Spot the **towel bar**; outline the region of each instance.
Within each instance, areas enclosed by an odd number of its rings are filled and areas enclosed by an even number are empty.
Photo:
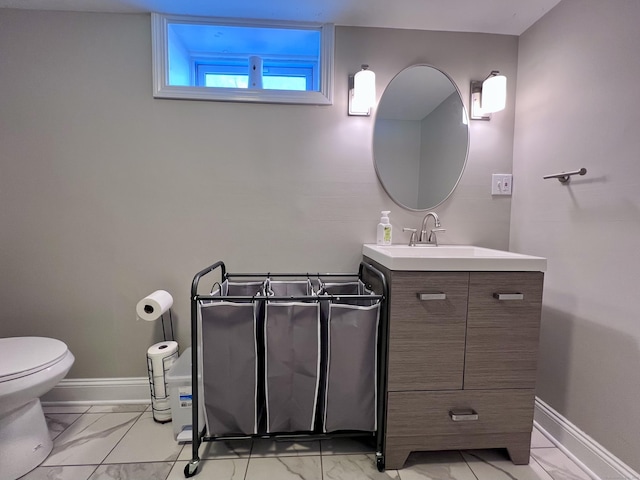
[[[562,183],[568,183],[570,179],[570,176],[575,175],[584,175],[587,173],[587,169],[583,167],[583,168],[575,171],[558,173],[558,174],[547,175],[542,178],[545,179],[556,178]]]

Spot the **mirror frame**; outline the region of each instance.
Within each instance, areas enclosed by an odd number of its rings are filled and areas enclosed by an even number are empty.
[[[410,65],[404,68],[399,72],[393,76],[386,86],[376,106],[372,136],[372,159],[378,180],[385,192],[392,200],[397,205],[409,211],[422,212],[432,210],[441,205],[448,200],[456,189],[464,173],[468,161],[470,144],[470,126],[468,110],[464,103],[461,92],[453,78],[445,72],[437,67],[424,63]],[[405,205],[398,201],[389,191],[382,179],[376,161],[374,148],[375,142],[375,128],[378,117],[378,107],[384,94],[395,79],[404,72],[409,69],[415,67],[428,67],[438,71],[446,77],[452,84],[460,99],[465,117],[467,121],[467,133],[465,157],[457,179],[448,194],[438,203],[432,206],[425,208],[412,208]]]

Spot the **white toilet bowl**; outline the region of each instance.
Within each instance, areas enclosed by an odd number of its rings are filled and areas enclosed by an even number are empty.
[[[39,465],[50,453],[53,445],[44,416],[39,397],[51,390],[68,372],[76,359],[64,343],[55,339],[39,337],[13,337],[0,339],[0,350],[2,358],[0,365],[0,466],[0,480],[15,480]]]

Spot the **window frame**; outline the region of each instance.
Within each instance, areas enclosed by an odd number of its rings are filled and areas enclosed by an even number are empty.
[[[246,66],[242,65],[235,65],[231,62],[225,63],[211,63],[195,61],[195,80],[196,86],[203,86],[206,82],[205,77],[210,74],[218,74],[223,75],[227,74],[234,75],[240,75],[246,77],[248,83],[249,75]],[[266,78],[274,76],[286,76],[288,73],[290,77],[304,78],[305,90],[295,90],[298,91],[313,91],[314,82],[314,72],[312,67],[307,65],[295,68],[287,66],[279,66],[264,64],[263,83]]]
[[[292,104],[333,105],[334,49],[335,28],[333,24],[324,24],[301,22],[238,20],[225,18],[168,15],[151,13],[153,81],[153,97],[162,98],[220,101]],[[179,23],[209,25],[224,25],[249,27],[309,29],[321,31],[321,41],[319,65],[319,91],[306,91],[259,89],[227,88],[196,86],[177,86],[168,84],[168,27],[169,23]]]

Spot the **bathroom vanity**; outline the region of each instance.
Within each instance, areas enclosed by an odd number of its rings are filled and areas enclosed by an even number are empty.
[[[537,357],[545,259],[470,246],[417,247],[364,245],[363,250],[364,260],[384,272],[389,286],[389,317],[386,400],[386,420],[384,440],[384,469],[401,469],[411,451],[506,448],[514,464],[528,464],[534,406]]]

